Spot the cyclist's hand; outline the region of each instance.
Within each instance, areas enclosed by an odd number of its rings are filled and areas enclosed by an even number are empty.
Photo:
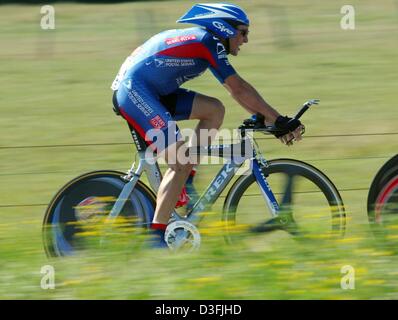
[[[300,141],[302,137],[301,138],[303,128],[304,128],[300,121],[296,119],[285,116],[280,116],[276,119],[275,123],[275,127],[282,131],[279,133],[275,134],[276,137],[280,139],[281,142],[287,145],[292,145],[294,140],[295,141]]]
[[[300,125],[297,129],[279,138],[282,143],[289,146],[293,144],[294,141],[299,141],[302,139],[302,135],[303,125]]]

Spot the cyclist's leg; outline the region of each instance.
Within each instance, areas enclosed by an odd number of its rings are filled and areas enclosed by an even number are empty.
[[[159,154],[164,156],[169,167],[164,176],[160,185],[157,197],[157,203],[153,223],[160,224],[167,224],[176,203],[179,195],[194,165],[193,163],[181,163],[177,156],[177,151],[181,148],[187,149],[172,118],[173,114],[177,120],[192,119],[196,119],[200,120],[196,128],[196,133],[201,129],[218,129],[222,122],[224,114],[224,108],[222,104],[219,100],[187,90],[179,89],[173,95],[168,98],[175,102],[175,109],[170,111],[164,106],[169,104],[161,97],[160,99],[141,83],[132,79],[127,79],[122,82],[117,94],[117,99],[120,106],[120,110],[124,118],[136,129],[138,133],[145,137],[148,143],[156,146]],[[158,139],[154,144],[147,136],[147,132],[151,129],[155,129],[163,133],[164,141],[163,145],[158,145]],[[210,138],[206,138],[205,141],[194,141],[193,144],[205,144],[210,143]],[[196,137],[201,137],[198,133]],[[175,133],[175,135],[169,133]]]
[[[196,119],[200,120],[195,129],[196,135],[190,142],[191,145],[209,145],[214,138],[216,132],[221,126],[224,118],[225,110],[224,106],[218,99],[197,93],[195,96],[191,113],[189,119]],[[208,130],[209,134],[200,134],[200,130]]]
[[[166,149],[161,155],[166,161],[169,167],[166,171],[160,184],[157,196],[157,204],[153,221],[153,223],[162,224],[167,224],[170,218],[170,216],[177,202],[182,189],[184,186],[188,176],[194,165],[185,160],[183,162],[176,154],[183,154],[187,148],[184,142],[178,141]]]
[[[159,99],[168,110],[175,121],[191,119],[200,120],[195,130],[197,135],[193,139],[200,137],[199,132],[200,129],[210,130],[213,129],[218,130],[223,122],[225,111],[223,104],[218,99],[211,97],[189,90],[180,88],[171,94],[166,96],[163,96]],[[207,140],[204,134],[204,141],[198,141],[192,140],[191,143],[197,145],[205,145],[211,143],[211,139],[215,137],[210,135]]]
[[[121,114],[147,142],[150,146],[157,150],[158,154],[166,154],[166,160],[173,169],[175,175],[162,180],[160,188],[154,222],[158,228],[160,224],[167,224],[172,210],[167,208],[171,205],[175,206],[179,192],[181,191],[180,180],[186,180],[186,176],[185,171],[189,173],[192,168],[179,165],[176,155],[176,149],[173,153],[173,148],[177,149],[183,145],[182,137],[170,113],[161,102],[156,94],[152,92],[145,85],[133,79],[127,79],[122,82],[117,93],[117,100]],[[158,212],[161,212],[161,218],[157,219]],[[175,180],[170,182],[171,178]]]
[[[196,92],[186,89],[180,88],[168,95],[160,97],[160,101],[167,109],[171,115],[174,120],[187,120],[190,116],[194,98],[196,94]],[[191,195],[188,192],[188,184],[189,176],[187,181],[180,194],[177,202],[175,208],[181,207],[189,203],[191,199]],[[190,175],[192,174],[193,170],[192,168]]]
[[[165,104],[173,115],[177,120],[194,119],[200,120],[196,128],[196,136],[200,138],[199,129],[218,129],[222,123],[224,115],[224,108],[222,104],[219,100],[197,93],[183,89],[178,89],[175,93],[175,97],[169,97],[169,99],[173,98],[175,102],[175,108],[170,108],[170,104],[163,98]],[[163,178],[157,197],[157,206],[153,222],[167,224],[171,213],[175,205],[179,195],[193,167],[196,163],[193,161],[186,164],[181,164],[175,156],[179,148],[186,148],[183,142],[177,142],[175,146],[171,145],[165,152],[166,162],[173,163],[166,172]],[[204,144],[209,144],[212,138],[205,138],[206,141],[199,141],[200,139],[193,138],[193,145]]]
[[[174,92],[166,96],[162,96],[160,100],[170,112],[174,120],[178,120],[199,119],[200,121],[191,140],[190,145],[196,145],[200,144],[205,145],[210,143],[210,139],[207,141],[198,142],[196,137],[200,137],[199,133],[200,129],[218,129],[222,122],[224,114],[224,108],[221,102],[213,98],[205,96],[190,90],[179,88]],[[190,207],[196,202],[198,195],[193,185],[193,181],[196,169],[194,167],[189,174],[184,188],[181,193],[178,201],[176,207],[182,206],[186,204]]]
[[[126,79],[121,84],[117,93],[117,98],[121,114],[152,147],[157,149],[158,155],[164,157],[169,166],[169,168],[163,178],[157,196],[157,204],[153,221],[154,227],[158,229],[164,227],[168,222],[182,188],[192,168],[192,164],[186,164],[178,159],[177,152],[184,144],[182,137],[172,115],[176,113],[168,110],[162,102],[165,102],[163,98],[158,96],[142,83],[133,79]],[[186,110],[182,106],[186,105],[190,112],[195,93],[180,89],[172,96],[168,96],[169,100],[174,100],[175,107],[178,111],[179,119],[185,118],[180,110]]]
[[[170,141],[168,148],[162,153],[160,155],[164,157],[169,166],[164,175],[157,196],[157,205],[153,222],[160,224],[167,224],[169,220],[171,213],[180,199],[181,193],[188,177],[193,168],[194,164],[184,157],[183,162],[177,155],[178,150],[180,150],[180,155],[185,155],[186,146],[183,142],[179,141],[176,144],[172,145]],[[192,91],[180,88],[168,95],[160,97],[160,101],[166,108],[171,115],[172,118],[176,120],[185,120],[189,119],[196,93]]]
[[[190,146],[197,145],[206,145],[210,144],[212,139],[214,139],[214,133],[218,130],[222,123],[224,117],[225,109],[222,103],[216,99],[199,94],[197,94],[194,106],[190,115],[190,119],[198,119],[200,120],[195,130],[196,137],[200,137],[200,130],[207,129],[209,133],[207,141],[199,141],[193,137],[190,142]],[[190,199],[187,205],[187,210],[191,210],[199,197],[193,182],[196,172],[196,168],[194,168],[189,175],[186,184],[186,190]]]

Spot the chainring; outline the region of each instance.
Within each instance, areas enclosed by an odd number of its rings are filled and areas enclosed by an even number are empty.
[[[196,226],[189,222],[184,220],[180,220],[170,223],[167,227],[165,233],[165,240],[169,247],[173,251],[183,251],[192,252],[197,251],[200,247],[201,241],[201,237],[199,231]]]

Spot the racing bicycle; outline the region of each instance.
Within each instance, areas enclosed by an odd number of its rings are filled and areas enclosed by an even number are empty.
[[[279,159],[267,160],[260,150],[254,135],[258,133],[269,134],[286,134],[272,126],[264,125],[264,119],[259,115],[255,118],[247,119],[238,127],[239,137],[238,143],[193,147],[189,151],[201,156],[215,156],[223,158],[224,164],[190,210],[184,216],[174,211],[165,233],[165,239],[171,250],[187,249],[196,251],[201,244],[200,223],[223,192],[230,186],[225,199],[220,219],[225,227],[224,234],[227,241],[232,242],[236,240],[236,226],[244,225],[252,232],[259,233],[279,230],[295,235],[313,231],[306,225],[316,226],[317,231],[339,236],[344,234],[346,222],[345,210],[341,196],[331,180],[318,169],[307,163],[293,159]],[[160,167],[156,161],[150,161],[145,154],[147,146],[143,138],[129,125],[130,131],[137,149],[138,163],[134,163],[127,173],[115,171],[95,171],[78,176],[60,189],[48,205],[43,222],[43,238],[45,250],[48,256],[64,256],[73,254],[85,248],[85,238],[80,236],[83,227],[98,221],[98,216],[104,217],[103,224],[111,225],[120,218],[134,226],[134,231],[144,233],[149,229],[156,205],[156,194],[162,178]],[[313,99],[303,104],[294,118],[298,119],[312,106],[318,104],[319,100]],[[248,169],[233,181],[237,172],[244,164],[248,165]],[[143,172],[147,175],[149,186],[142,181]]]

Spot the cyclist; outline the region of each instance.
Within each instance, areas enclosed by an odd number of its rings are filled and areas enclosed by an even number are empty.
[[[301,139],[302,126],[300,121],[281,115],[262,98],[255,88],[242,78],[230,64],[227,55],[237,56],[242,45],[248,42],[249,28],[249,20],[245,12],[238,5],[219,3],[206,3],[195,5],[179,19],[177,23],[189,23],[198,25],[198,27],[182,29],[167,30],[155,35],[134,51],[124,62],[112,85],[114,92],[114,100],[121,114],[159,155],[165,158],[169,168],[165,173],[158,191],[156,208],[151,227],[154,231],[157,247],[167,246],[164,240],[164,232],[182,189],[195,164],[192,162],[184,163],[178,159],[177,152],[185,150],[186,146],[174,121],[190,119],[200,120],[194,131],[198,134],[201,129],[219,129],[223,121],[225,111],[222,101],[193,91],[180,88],[183,83],[200,75],[209,68],[213,74],[239,104],[251,114],[261,113],[268,124],[272,124],[281,129],[287,129],[290,133],[278,138],[284,143],[288,145]],[[211,143],[211,138],[192,142],[202,145]],[[164,135],[153,136],[147,133],[155,131]]]

